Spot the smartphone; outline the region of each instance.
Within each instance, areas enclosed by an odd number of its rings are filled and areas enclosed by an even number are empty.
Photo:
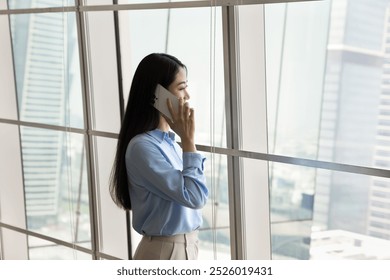
[[[171,99],[172,107],[176,110],[177,110],[179,105],[179,99],[174,95],[162,86],[158,84],[155,91],[155,95],[156,99],[154,105],[154,107],[167,117],[173,122],[172,117],[168,108],[167,103],[167,99]]]

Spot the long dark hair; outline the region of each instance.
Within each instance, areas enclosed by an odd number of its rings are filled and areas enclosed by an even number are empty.
[[[155,99],[154,92],[158,83],[167,88],[175,79],[176,75],[181,67],[186,69],[185,65],[179,60],[171,55],[165,54],[154,53],[145,57],[139,64],[134,75],[125,114],[123,118],[118,140],[115,158],[110,180],[110,193],[113,200],[117,206],[126,210],[131,210],[131,205],[125,159],[125,155],[128,144],[133,137],[139,134],[155,129],[159,124],[160,114],[153,106]]]

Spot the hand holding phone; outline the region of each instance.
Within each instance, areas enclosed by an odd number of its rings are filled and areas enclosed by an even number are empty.
[[[156,99],[154,105],[154,107],[162,113],[162,114],[168,118],[173,122],[173,120],[170,112],[167,105],[167,98],[171,101],[173,109],[177,110],[177,109],[179,105],[179,99],[174,95],[162,86],[158,84],[155,91],[155,95]]]
[[[194,110],[190,108],[188,103],[183,98],[179,99],[172,93],[160,85],[158,84],[156,88],[155,94],[156,100],[155,99],[154,107],[162,113],[171,123],[169,123],[172,130],[180,136],[182,145],[183,152],[196,152],[196,148],[194,138],[195,129],[194,114]],[[170,102],[172,112],[177,114],[174,121],[168,107],[168,103],[167,98]]]

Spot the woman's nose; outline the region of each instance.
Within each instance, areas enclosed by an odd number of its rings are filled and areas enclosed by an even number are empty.
[[[189,96],[188,90],[185,90],[185,94],[184,98],[185,100],[189,100],[190,98],[190,94]]]

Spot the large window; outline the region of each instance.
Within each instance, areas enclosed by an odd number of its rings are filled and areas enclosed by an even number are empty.
[[[273,154],[308,159],[320,160],[309,167],[296,166],[291,164],[271,163],[270,170],[272,249],[274,258],[322,259],[327,258],[345,259],[388,258],[385,248],[390,245],[386,205],[390,179],[359,174],[362,167],[384,169],[380,174],[388,178],[389,160],[386,145],[386,121],[388,113],[386,86],[387,51],[385,42],[388,35],[388,15],[389,1],[376,1],[374,6],[371,1],[320,1],[322,2],[266,5],[266,30],[268,125],[269,152]],[[371,242],[383,243],[383,249],[369,249]],[[338,164],[347,164],[352,172],[347,174]],[[320,169],[325,163],[331,163],[332,170]],[[376,175],[368,169],[368,175]]]
[[[125,108],[134,71],[142,58],[151,52],[166,52],[177,56],[188,68],[190,102],[197,112],[196,145],[206,158],[205,166],[210,198],[203,211],[204,222],[200,230],[199,259],[390,259],[390,94],[390,0],[281,1],[275,4],[254,4],[250,1],[154,1],[100,0],[88,1],[0,0],[0,139],[0,259],[130,259],[141,237],[131,229],[132,215],[116,207],[109,194],[108,187],[121,120]]]

